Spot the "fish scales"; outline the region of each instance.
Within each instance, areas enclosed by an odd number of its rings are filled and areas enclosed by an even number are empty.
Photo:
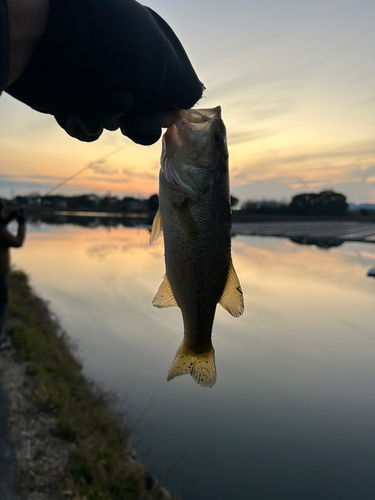
[[[163,228],[165,244],[165,258],[167,274],[177,303],[181,309],[184,319],[185,332],[190,346],[199,348],[208,345],[211,341],[211,332],[216,306],[219,301],[225,286],[230,260],[231,238],[230,240],[231,218],[227,190],[223,190],[219,184],[215,186],[197,200],[187,205],[184,210],[190,210],[191,220],[183,227],[180,222],[179,212],[173,204],[176,197],[172,194],[164,196],[163,190],[170,189],[161,180],[160,187],[160,206],[163,219]],[[188,307],[193,303],[197,304],[195,308]],[[191,228],[191,235],[187,230]]]
[[[216,380],[215,360],[211,337],[216,306],[218,302],[233,315],[238,317],[243,311],[243,297],[241,288],[231,260],[231,218],[228,169],[228,157],[225,126],[221,118],[221,108],[181,111],[176,116],[175,124],[164,134],[159,187],[159,210],[154,222],[150,242],[154,241],[163,229],[165,250],[166,276],[153,302],[157,307],[178,306],[182,311],[184,326],[184,337],[168,375],[168,380],[189,372],[196,382],[203,386],[213,386]]]

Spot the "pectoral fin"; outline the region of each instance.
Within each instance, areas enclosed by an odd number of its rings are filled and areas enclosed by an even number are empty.
[[[149,241],[151,246],[156,240],[157,240],[160,235],[162,235],[163,228],[162,217],[161,212],[159,207],[154,219],[152,228]]]
[[[191,213],[188,203],[186,203],[180,206],[175,207],[179,223],[182,230],[187,237],[196,240],[198,237],[199,233],[197,225]]]
[[[232,316],[237,317],[242,316],[244,309],[244,304],[243,293],[236,273],[231,259],[230,263],[226,284],[222,295],[219,302],[221,306],[229,312]]]
[[[159,308],[172,307],[174,306],[179,307],[176,301],[169,281],[166,274],[158,291],[153,300],[152,304]]]

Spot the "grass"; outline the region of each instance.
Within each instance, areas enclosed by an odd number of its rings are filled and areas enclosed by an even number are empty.
[[[139,462],[130,461],[126,452],[128,437],[120,422],[121,418],[109,409],[111,398],[84,377],[81,371],[81,367],[72,354],[69,340],[50,311],[47,304],[34,293],[25,274],[20,271],[13,271],[9,276],[9,292],[8,317],[13,318],[9,334],[12,339],[16,358],[28,361],[28,373],[35,378],[34,401],[43,412],[52,412],[57,420],[56,432],[62,439],[75,443],[75,449],[70,458],[69,467],[72,480],[71,488],[75,497],[90,500],[150,500],[158,497],[156,493],[145,490],[145,470]]]

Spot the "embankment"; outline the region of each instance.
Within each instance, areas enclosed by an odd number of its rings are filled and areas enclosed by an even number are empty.
[[[6,330],[13,344],[13,350],[0,353],[1,385],[9,404],[7,415],[8,419],[9,438],[18,448],[14,469],[19,496],[32,500],[58,500],[71,498],[75,500],[151,500],[172,497],[146,471],[144,467],[136,458],[135,453],[129,443],[123,416],[116,410],[113,396],[106,394],[83,376],[80,364],[73,355],[71,343],[46,303],[34,293],[25,274],[14,270],[9,277],[10,298],[7,315]]]

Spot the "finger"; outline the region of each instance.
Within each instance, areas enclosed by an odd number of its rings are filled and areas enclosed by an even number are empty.
[[[104,118],[103,121],[103,125],[104,129],[111,131],[114,131],[119,129],[121,125],[121,118],[123,117],[119,116],[121,117],[108,118]]]
[[[135,143],[143,145],[150,145],[155,143],[161,137],[161,126],[155,115],[151,113],[141,104],[137,104],[121,119],[121,129],[122,133],[130,138]]]
[[[101,118],[97,115],[82,112],[78,113],[74,113],[66,114],[68,115],[60,114],[56,115],[55,117],[60,126],[71,136],[83,142],[93,142],[99,138],[103,131],[103,124]]]
[[[118,117],[128,112],[134,104],[134,99],[133,95],[129,92],[124,90],[117,90],[103,97],[103,114],[106,119],[111,118]]]
[[[117,90],[103,98],[103,125],[106,130],[114,131],[121,127],[121,120],[124,114],[126,114],[134,104],[134,99],[133,95],[129,92],[124,90]]]
[[[164,112],[160,111],[155,113],[155,115],[161,127],[166,128],[170,127],[174,122],[174,116],[172,112]]]

